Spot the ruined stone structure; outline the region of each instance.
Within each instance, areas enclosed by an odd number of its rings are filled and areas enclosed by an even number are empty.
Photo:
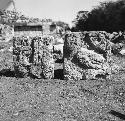
[[[97,31],[90,31],[88,32],[75,32],[67,33],[65,36],[64,45],[58,46],[60,45],[55,45],[55,37],[53,36],[47,35],[32,37],[27,37],[23,36],[19,37],[14,37],[13,42],[13,56],[15,72],[17,76],[27,77],[28,76],[34,76],[34,77],[47,79],[54,78],[54,54],[59,51],[63,54],[64,63],[63,61],[64,79],[67,80],[71,80],[90,79],[94,79],[100,77],[106,78],[109,75],[117,72],[118,68],[113,62],[111,58],[112,52],[111,54],[112,44],[107,37],[106,33],[105,32]]]
[[[45,23],[43,22],[31,23],[33,22],[25,21],[24,22],[19,20],[14,24],[14,36],[29,36],[33,37],[38,36],[49,35],[53,35],[56,39],[57,37],[57,26],[53,27],[51,24],[51,22],[47,22],[49,23],[45,22]]]
[[[14,66],[15,72],[17,76],[27,77],[29,75],[34,76],[38,78],[40,78],[49,79],[54,77],[54,69],[53,52],[53,48],[52,44],[53,42],[53,38],[50,36],[46,36],[44,37],[29,37],[31,38],[23,37],[14,37],[14,41],[13,45],[14,47],[13,52],[13,56]]]
[[[31,36],[29,37],[42,36],[43,34],[43,29],[42,25],[33,23],[20,23],[22,24],[16,23],[14,26],[14,36],[18,36],[16,37],[21,36]]]
[[[110,75],[113,71],[112,70],[113,68],[114,70],[115,66],[110,64],[111,60],[110,59],[111,49],[111,45],[108,39],[106,39],[105,34],[102,32],[82,32],[84,33],[78,32],[70,33],[65,36],[64,49],[64,79],[68,80],[72,80],[89,79],[94,79],[97,77],[101,76],[106,78],[106,75]]]

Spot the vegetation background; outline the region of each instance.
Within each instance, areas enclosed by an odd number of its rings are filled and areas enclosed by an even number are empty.
[[[120,31],[124,31],[125,29],[125,0],[119,0],[115,2],[113,1],[109,1],[101,2],[100,5],[99,5],[94,8],[89,12],[85,11],[79,11],[74,21],[75,23],[75,27],[72,28],[72,31],[105,31],[109,32]]]

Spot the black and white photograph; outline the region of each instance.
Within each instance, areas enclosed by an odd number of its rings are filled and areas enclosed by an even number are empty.
[[[0,121],[125,121],[125,0],[0,0]]]

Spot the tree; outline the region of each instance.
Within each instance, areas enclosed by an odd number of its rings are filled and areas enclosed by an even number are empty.
[[[56,25],[64,29],[65,30],[70,29],[69,25],[67,23],[60,21],[56,21],[56,23],[55,21]]]
[[[71,29],[74,31],[76,31],[84,29],[84,25],[86,20],[87,20],[89,11],[88,13],[88,11],[79,11],[77,14],[76,18],[72,21],[75,25],[76,26]]]
[[[125,30],[125,0],[119,0],[115,2],[112,1],[100,2],[100,5],[99,5],[94,8],[88,13],[87,14],[87,18],[84,17],[84,13],[82,16],[78,17],[79,18],[81,19],[77,19],[76,26],[75,25],[75,30],[80,31],[98,31],[96,30],[101,31],[105,31],[110,32],[117,31],[121,31]]]

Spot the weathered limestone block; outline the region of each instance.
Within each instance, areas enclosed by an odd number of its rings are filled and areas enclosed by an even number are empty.
[[[123,48],[123,44],[121,43],[115,43],[117,44],[112,43],[112,50],[111,50],[114,55],[120,54],[119,53],[122,49]]]
[[[98,77],[100,75],[106,78],[106,74],[107,75],[111,74],[111,67],[108,62],[109,58],[107,56],[111,53],[107,51],[110,51],[110,44],[108,40],[106,40],[105,35],[103,35],[103,32],[99,33],[100,32],[86,32],[84,33],[72,33],[68,34],[65,36],[64,49],[64,79],[71,80],[90,79],[94,79]],[[101,33],[102,35],[100,35]],[[84,45],[83,43],[84,41]]]
[[[124,33],[122,32],[116,33],[118,32],[112,32],[114,33],[110,34],[110,41],[114,43],[115,44],[120,43],[124,43],[125,37]]]
[[[29,72],[29,65],[30,65],[29,61],[29,57],[31,53],[32,50],[29,43],[29,39],[25,37],[14,37],[13,40],[13,56],[14,68],[16,76],[19,76],[24,77],[28,76]]]
[[[85,42],[83,40],[85,36],[85,34],[83,33],[75,32],[77,33],[74,32],[72,33],[70,33],[65,35],[64,48],[64,54],[65,58],[69,58],[69,59],[73,57],[81,47],[82,46],[84,45],[85,47],[85,44],[82,44]],[[87,49],[87,46],[86,47]]]
[[[18,77],[27,77],[29,73],[28,68],[28,66],[23,65],[23,62],[19,61],[18,56],[13,57],[14,59],[13,58],[14,62],[14,67],[15,75]]]
[[[119,66],[115,63],[116,62],[111,59],[111,61],[109,65],[110,65],[110,68],[111,74],[115,74],[119,72],[120,70],[120,66]]]
[[[67,80],[74,80],[76,81],[82,79],[95,79],[99,76],[105,77],[106,79],[106,75],[107,75],[111,74],[111,70],[109,64],[105,64],[105,63],[101,65],[102,64],[98,65],[100,64],[96,64],[96,66],[93,64],[91,64],[91,66],[81,65],[77,63],[77,64],[70,60],[67,60],[65,57],[64,62],[64,79]]]
[[[31,50],[33,50],[31,56],[31,60],[32,64],[30,72],[32,74],[38,78],[42,78],[47,79],[54,78],[54,67],[53,52],[53,38],[50,36],[46,36],[44,37],[37,37],[33,38],[32,43],[31,45],[33,49]]]
[[[119,52],[123,57],[125,54],[125,49],[123,49]]]
[[[54,40],[52,36],[46,36],[48,37],[43,37],[43,53],[41,61],[43,69],[43,75],[45,79],[55,78],[54,77],[54,66],[53,51],[53,42]]]
[[[39,52],[43,51],[43,49],[39,47],[41,42],[42,43],[43,43],[41,37],[33,37],[31,41],[31,43],[32,53],[30,57],[30,61],[32,64],[31,63],[30,74],[31,74],[37,77],[37,78],[41,78],[42,69],[41,64],[41,59],[40,56],[41,58],[40,54],[43,54]]]
[[[49,36],[44,36],[46,37],[35,37],[31,38],[25,37],[14,38],[14,43],[13,56],[15,72],[17,76],[23,76],[33,75],[38,78],[42,78],[47,79],[54,78],[54,68],[53,51],[53,37]]]
[[[106,59],[108,59],[111,53],[111,44],[109,40],[108,39],[108,34],[107,36],[106,32],[100,31],[89,31],[91,32],[87,32],[86,35],[85,39],[84,39],[87,43],[89,47],[88,48],[89,50],[93,50],[97,53],[99,54],[103,54],[103,57]]]
[[[92,68],[97,69],[102,68],[102,64],[103,65],[105,61],[104,57],[98,54],[91,50],[89,50],[85,48],[81,48],[78,52],[76,56],[78,58],[76,59],[80,61],[79,62],[81,65],[83,69],[87,68],[90,69],[88,68],[94,69]],[[88,67],[85,67],[86,66]]]
[[[111,69],[109,64],[107,63],[103,63],[101,67],[102,68],[95,69],[97,68],[93,69],[88,69],[85,73],[87,79],[95,79],[99,77],[101,77],[105,78],[109,75],[111,75]]]
[[[81,48],[81,50],[75,55],[74,56],[72,60],[68,60],[71,62],[67,63],[67,61],[64,61],[64,76],[66,80],[67,78],[67,76],[70,80],[74,78],[72,77],[74,76],[75,81],[78,75],[82,75],[76,80],[80,79],[95,79],[97,75],[103,75],[103,76],[110,73],[111,71],[110,72],[108,63],[106,66],[105,62],[105,58],[102,56],[98,54],[91,50],[87,50],[86,48]],[[69,76],[70,75],[72,75],[73,72],[74,74],[70,79],[71,76]],[[74,63],[72,64],[68,65],[70,64],[68,63]],[[71,69],[65,68],[68,67]],[[77,69],[74,68],[78,67],[77,68]],[[74,66],[72,67],[69,66]],[[71,72],[68,71],[70,70]],[[68,75],[68,74],[69,72],[69,75]]]
[[[79,66],[76,65],[66,58],[64,58],[64,79],[67,80],[73,80],[77,81],[84,78],[86,77],[83,77],[82,70]]]
[[[31,62],[35,63],[33,64],[38,64],[40,61],[40,55],[39,53],[40,49],[39,47],[40,43],[39,45],[40,41],[43,41],[39,38],[37,37],[33,37],[35,38],[32,38],[31,44],[32,50],[32,55]],[[42,50],[42,49],[41,48],[41,50]]]

